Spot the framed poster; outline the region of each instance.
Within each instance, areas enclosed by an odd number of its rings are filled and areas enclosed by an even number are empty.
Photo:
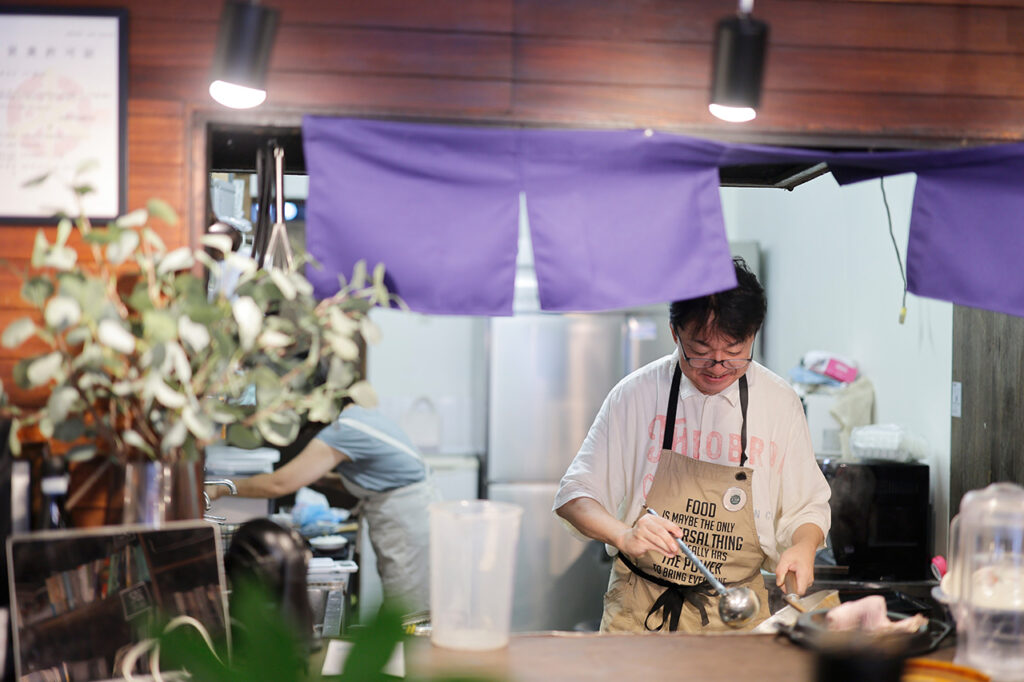
[[[110,220],[125,211],[126,195],[127,10],[99,10],[68,8],[0,7],[0,179],[0,223],[52,222],[58,213]],[[90,189],[79,197],[74,187]]]

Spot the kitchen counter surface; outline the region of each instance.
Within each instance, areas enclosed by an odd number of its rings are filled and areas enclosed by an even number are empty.
[[[745,680],[761,682],[810,682],[814,680],[814,654],[777,635],[726,634],[722,635],[648,634],[601,635],[596,633],[550,632],[546,633],[513,635],[507,649],[486,652],[460,652],[433,647],[427,637],[416,637],[406,647],[407,670],[418,676],[475,675],[511,682],[548,682],[552,680],[613,680],[617,682],[690,679],[705,682],[735,682]],[[949,662],[955,652],[953,648],[944,647],[926,657]]]

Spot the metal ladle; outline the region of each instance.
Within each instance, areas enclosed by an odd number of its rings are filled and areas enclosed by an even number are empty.
[[[752,620],[760,610],[760,601],[757,594],[749,588],[744,586],[726,588],[722,582],[716,578],[681,538],[674,538],[684,554],[697,568],[705,577],[712,586],[721,596],[718,605],[719,616],[723,623],[732,628],[741,628]],[[653,509],[648,508],[648,513],[659,516]]]

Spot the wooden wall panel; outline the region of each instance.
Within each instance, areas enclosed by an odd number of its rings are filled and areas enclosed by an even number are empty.
[[[400,31],[392,29],[361,29],[316,25],[284,25],[279,29],[271,59],[271,70],[286,72],[340,72],[474,78],[511,78],[511,35],[481,34],[429,31]],[[216,22],[177,21],[172,23],[158,19],[138,19],[132,23],[130,56],[133,66],[166,66],[170,64],[208,71],[213,55],[217,29]]]
[[[944,6],[934,3],[850,1],[832,2],[825,0],[757,0],[754,15],[770,23],[771,46],[811,47],[821,50],[844,48],[919,50],[944,50],[953,52],[1024,53],[1024,46],[1019,37],[1024,29],[1024,3],[987,3],[949,2]],[[638,0],[634,2],[579,2],[575,0],[516,0],[516,34],[524,36],[562,37],[608,40],[681,42],[710,45],[715,24],[734,9],[735,2],[682,2],[671,0]]]
[[[510,0],[434,0],[427,2],[414,0],[266,0],[261,3],[279,9],[282,13],[282,21],[287,24],[331,24],[366,27],[387,27],[411,29],[492,32],[510,32],[512,28],[512,16],[513,6]],[[129,7],[132,16],[137,18],[217,22],[223,2],[214,0],[111,0],[107,2],[95,0],[46,0],[45,5],[57,7]],[[21,0],[3,0],[0,5],[26,6],[32,4]]]
[[[968,96],[1024,98],[1024,59],[1017,55],[957,54],[935,51],[903,51],[898,54],[835,49],[826,52],[810,48],[775,46],[770,53],[765,75],[765,90],[772,93],[796,91],[818,93],[854,92],[903,96],[924,94],[945,95],[951,93]],[[710,46],[672,43],[597,41],[522,38],[517,43],[516,78],[526,82],[585,83],[628,86],[698,87],[706,90],[711,65]],[[899,59],[902,69],[892,69],[893,59]]]
[[[950,514],[955,514],[964,493],[996,481],[1009,481],[1024,485],[1024,454],[1019,446],[1024,439],[1024,397],[1020,379],[1024,374],[1024,318],[1017,317],[961,306],[953,306],[953,340],[952,381],[962,383],[962,406],[960,418],[952,418],[951,433]]]

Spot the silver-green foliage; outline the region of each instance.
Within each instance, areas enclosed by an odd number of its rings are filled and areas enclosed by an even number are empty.
[[[161,459],[194,458],[203,446],[222,437],[241,447],[291,444],[304,419],[327,423],[337,415],[340,398],[347,396],[364,406],[377,400],[371,387],[357,378],[358,337],[373,344],[380,335],[366,313],[372,306],[390,303],[382,265],[369,274],[362,262],[335,296],[318,302],[302,272],[303,258],[290,270],[261,270],[252,259],[232,252],[226,235],[205,235],[201,251],[184,247],[168,250],[150,223],[155,218],[173,224],[178,219],[167,203],[157,200],[102,227],[93,227],[87,218],[61,219],[53,243],[39,230],[21,290],[22,297],[41,314],[11,321],[0,338],[4,347],[15,348],[33,339],[45,349],[17,363],[13,377],[21,388],[50,387],[49,399],[42,408],[26,409],[5,403],[3,410],[14,419],[10,446],[18,453],[18,429],[35,424],[44,437],[71,443],[69,459],[89,459],[98,452],[123,459],[141,455]],[[242,273],[231,296],[207,294],[205,274],[219,280],[225,267]],[[93,258],[81,259],[69,242],[76,227]],[[313,381],[319,368],[326,368],[326,381]]]

